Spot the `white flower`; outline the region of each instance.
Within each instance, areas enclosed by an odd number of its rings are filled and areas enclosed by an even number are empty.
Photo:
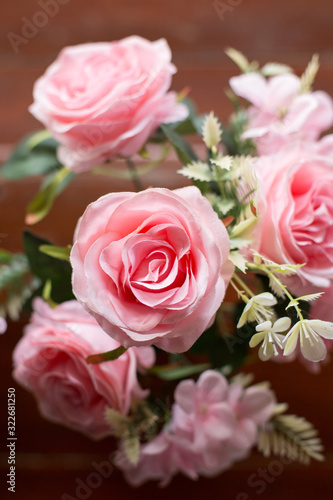
[[[271,319],[275,313],[269,308],[277,303],[276,299],[270,292],[265,292],[253,297],[248,301],[238,322],[237,327],[238,328],[242,327],[246,322],[252,322],[256,321],[258,323]]]
[[[319,320],[302,320],[294,325],[284,340],[284,355],[287,356],[291,354],[295,349],[297,345],[298,339],[300,336],[300,349],[303,356],[310,361],[317,362],[322,360],[326,357],[327,350],[326,346],[321,337],[328,339],[333,339],[333,323]]]
[[[262,343],[258,353],[259,357],[262,361],[266,361],[270,359],[273,355],[277,356],[279,353],[276,345],[281,349],[283,349],[283,344],[284,336],[280,333],[287,331],[291,324],[290,318],[286,317],[282,317],[275,322],[273,327],[271,321],[266,321],[256,326],[257,333],[252,337],[249,343],[250,347],[256,347],[261,341]]]

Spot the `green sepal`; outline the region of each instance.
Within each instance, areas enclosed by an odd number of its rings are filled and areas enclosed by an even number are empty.
[[[97,364],[108,361],[112,361],[118,359],[121,355],[125,353],[127,349],[123,346],[119,346],[119,347],[111,351],[90,355],[86,358],[86,362],[89,364]]]
[[[176,380],[191,376],[202,372],[212,367],[210,363],[203,363],[201,364],[194,364],[179,366],[175,367],[171,365],[155,366],[148,371],[148,373],[154,375],[163,380],[167,380],[169,381]]]

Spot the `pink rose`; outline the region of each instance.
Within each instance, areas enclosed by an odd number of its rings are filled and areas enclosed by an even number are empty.
[[[160,480],[162,486],[166,486],[175,474],[180,472],[192,479],[196,479],[200,476],[212,477],[231,467],[233,463],[246,457],[257,440],[258,427],[265,424],[272,416],[276,403],[275,395],[267,388],[256,386],[245,389],[237,383],[228,387],[227,381],[221,373],[209,369],[201,375],[196,383],[191,380],[185,380],[179,383],[175,392],[175,403],[172,408],[171,419],[164,429],[150,442],[141,446],[138,465],[134,466],[129,463],[121,449],[116,456],[115,464],[123,471],[128,482],[136,487],[148,480]]]
[[[108,336],[77,301],[66,302],[52,309],[41,298],[36,298],[30,324],[26,327],[24,335],[13,352],[14,366],[13,378],[19,383],[34,394],[38,401],[40,410],[43,416],[54,422],[63,424],[96,439],[110,435],[110,429],[104,417],[105,407],[111,407],[124,414],[128,412],[133,398],[138,399],[146,397],[147,393],[138,384],[136,373],[137,368],[149,368],[154,362],[154,350],[149,347],[139,349],[135,348],[130,349],[115,361],[103,363],[99,365],[88,365],[85,360],[88,355],[118,348],[119,344]]]
[[[209,203],[196,187],[186,187],[172,191],[160,188],[149,189],[136,194],[131,192],[107,194],[88,207],[77,225],[71,257],[73,272],[73,291],[77,298],[94,317],[106,332],[126,347],[153,344],[169,352],[186,352],[212,322],[223,299],[230,274],[230,269],[227,263],[229,248],[229,239],[226,229]]]
[[[300,143],[283,149],[277,154],[259,158],[256,164],[257,172],[261,179],[258,191],[258,206],[259,220],[258,229],[255,235],[255,248],[264,256],[280,264],[306,264],[297,270],[297,275],[288,281],[291,291],[298,296],[318,291],[317,287],[329,287],[333,279],[333,159],[316,154],[313,147]]]
[[[119,41],[83,44],[63,49],[56,60],[37,81],[34,88],[34,102],[30,107],[30,112],[48,128],[54,138],[60,142],[61,146],[58,151],[59,160],[67,167],[78,172],[90,169],[117,155],[129,156],[138,152],[151,134],[162,123],[174,122],[185,119],[188,113],[186,106],[177,102],[176,92],[168,92],[176,68],[171,62],[170,48],[164,39],[152,42],[138,36],[132,36]]]
[[[308,140],[313,141],[317,140],[322,132],[329,129],[333,124],[333,101],[327,93],[320,91],[301,93],[301,85],[300,78],[292,74],[279,75],[267,79],[256,73],[247,73],[230,79],[230,85],[235,94],[246,99],[251,105],[248,110],[248,118],[247,131],[242,135],[244,139],[250,138],[254,140],[259,154],[268,154],[277,152],[281,147],[294,140]]]

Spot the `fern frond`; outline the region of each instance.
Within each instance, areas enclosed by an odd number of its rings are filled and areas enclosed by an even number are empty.
[[[323,461],[325,457],[322,455],[323,447],[321,440],[318,436],[318,431],[305,418],[294,415],[289,415],[281,414],[275,416],[271,422],[266,427],[259,430],[258,443],[258,449],[267,457],[274,455],[287,458],[298,462],[305,465],[309,464],[311,459]]]

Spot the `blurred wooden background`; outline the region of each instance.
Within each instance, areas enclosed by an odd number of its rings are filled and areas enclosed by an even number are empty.
[[[54,59],[63,46],[91,41],[112,40],[135,34],[154,40],[164,36],[169,42],[178,71],[173,80],[173,88],[179,90],[188,85],[201,113],[213,109],[224,120],[232,110],[224,94],[229,78],[238,72],[223,52],[227,46],[235,47],[259,62],[277,61],[292,65],[299,75],[315,51],[320,55],[321,67],[315,86],[333,95],[333,5],[332,0],[224,0],[220,1],[188,0],[93,0],[17,0],[13,2],[2,1],[0,8],[1,27],[0,68],[0,160],[7,156],[13,144],[24,134],[41,127],[28,113],[27,108],[32,100],[32,85]],[[202,499],[248,500],[258,498],[311,500],[320,495],[321,500],[332,499],[333,443],[331,425],[333,413],[331,392],[332,365],[325,367],[320,375],[311,375],[300,365],[257,364],[253,368],[258,381],[269,378],[280,400],[289,402],[291,412],[305,416],[319,428],[326,448],[326,461],[322,464],[313,464],[308,468],[294,464],[282,468],[256,454],[213,481],[204,479],[196,483],[179,476],[163,491],[152,483],[137,490],[130,488],[116,471],[98,487],[77,493],[78,479],[85,482],[93,471],[92,462],[107,460],[110,450],[110,442],[93,443],[80,435],[44,421],[39,415],[32,397],[15,385],[11,378],[11,352],[21,333],[23,324],[10,324],[8,332],[0,338],[1,430],[1,470],[0,498],[11,498],[6,485],[8,471],[6,442],[7,434],[6,392],[8,387],[16,387],[17,401],[17,447],[16,492],[14,497],[18,500],[85,498],[100,500],[111,498],[133,499],[138,498],[179,498],[185,494],[189,498]],[[132,188],[127,183],[96,179],[92,185],[83,175],[61,196],[47,221],[38,225],[34,231],[60,244],[71,243],[73,229],[86,204],[108,191]],[[34,179],[22,183],[0,185],[1,246],[13,250],[20,250],[25,206],[37,190],[38,182]],[[184,182],[175,174],[179,165],[172,162],[143,179],[146,185],[163,185],[172,188]],[[268,468],[263,491],[248,482],[253,473],[258,480],[260,470]],[[13,34],[22,37],[15,45]]]

